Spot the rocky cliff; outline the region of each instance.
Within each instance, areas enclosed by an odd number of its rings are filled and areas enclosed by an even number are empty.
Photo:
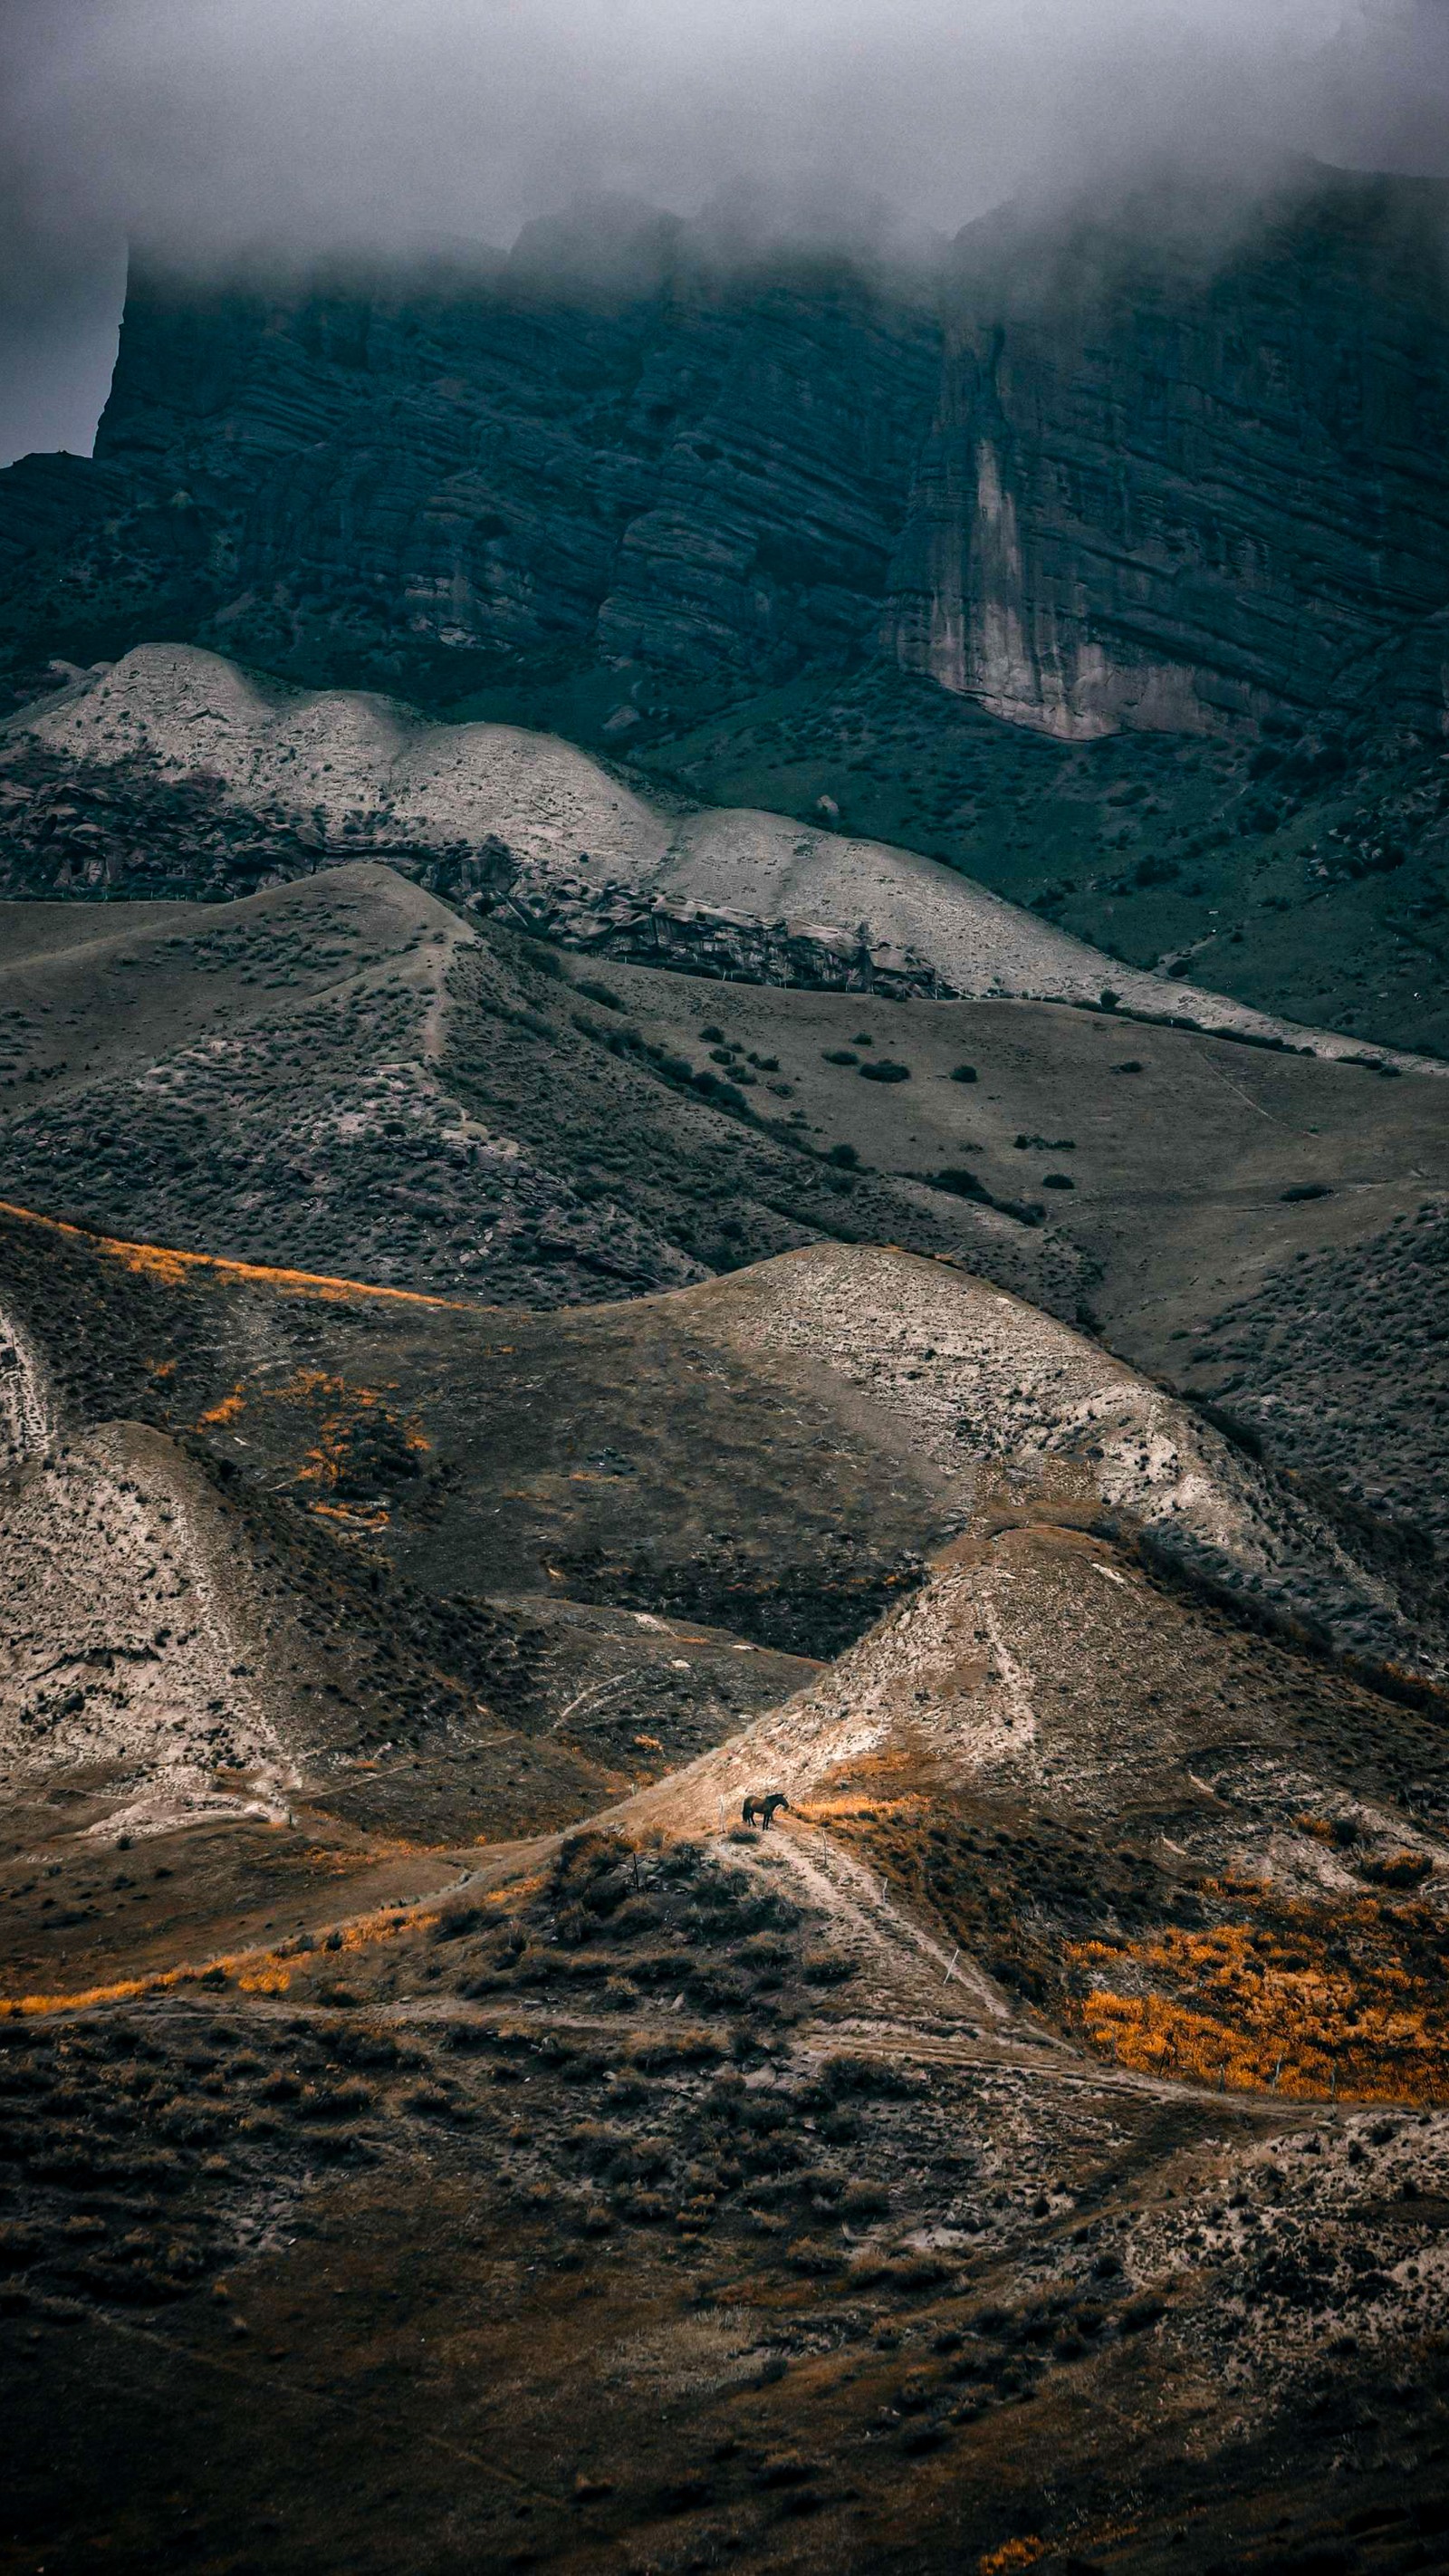
[[[508,266],[210,291],[136,269],[131,281],[114,384],[91,463],[31,459],[0,483],[0,563],[8,557],[16,622],[108,652],[141,637],[184,634],[307,676],[366,676],[425,688],[435,662],[456,694],[491,657],[638,655],[662,665],[775,674],[856,648],[873,636],[939,374],[939,323],[928,305],[843,268],[784,266],[724,277],[665,249],[620,282],[538,270],[526,240]]]
[[[3,639],[23,676],[57,654],[87,663],[150,637],[188,637],[305,680],[362,679],[437,701],[510,668],[617,666],[757,685],[875,648],[1014,722],[1079,740],[1127,726],[1201,732],[1282,710],[1322,710],[1393,679],[1416,723],[1439,729],[1445,708],[1443,629],[1423,625],[1449,602],[1449,308],[1443,256],[1449,194],[1440,184],[1301,170],[1250,217],[1156,197],[1038,217],[1012,209],[968,229],[932,279],[815,259],[724,267],[686,225],[617,217],[606,260],[588,230],[525,239],[507,262],[204,288],[137,268],[94,460],[31,458],[0,478],[0,562],[9,595]],[[630,727],[648,687],[613,712]]]
[[[1297,184],[1236,239],[1214,241],[1200,230],[1201,209],[1161,200],[1061,227],[998,215],[961,236],[949,306],[939,401],[893,576],[892,636],[901,659],[1011,721],[1077,740],[1128,726],[1203,733],[1234,717],[1323,708],[1353,696],[1390,643],[1408,663],[1416,714],[1442,729],[1447,704],[1442,626],[1421,646],[1418,630],[1449,598],[1449,321],[1443,186],[1324,172]]]

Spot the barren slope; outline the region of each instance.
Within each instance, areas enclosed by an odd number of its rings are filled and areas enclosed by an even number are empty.
[[[1061,1316],[1094,1315],[1122,1356],[1228,1403],[1279,1462],[1307,1467],[1354,1502],[1430,1532],[1443,1521],[1442,1448],[1430,1404],[1405,1397],[1405,1354],[1433,1382],[1446,1272],[1430,1258],[1449,1161],[1440,1085],[1060,1006],[1004,1001],[933,1003],[732,983],[614,963],[605,977],[490,922],[471,924],[390,869],[363,863],[222,906],[12,905],[0,921],[0,1121],[6,1198],[134,1239],[536,1307],[623,1297],[745,1265],[820,1237],[885,1240],[944,1254]],[[1316,1308],[1311,1331],[1245,1324],[1227,1355],[1217,1321],[1244,1295],[1264,1317]],[[1372,1333],[1356,1319],[1360,1279],[1376,1301]]]
[[[979,1279],[904,1254],[826,1244],[661,1297],[547,1315],[145,1251],[13,1215],[0,1227],[11,1358],[10,1629],[66,1684],[45,1755],[17,1743],[1,1876],[14,2011],[0,2022],[0,2344],[22,2468],[10,2509],[17,2543],[47,2562],[154,2566],[158,2546],[240,2576],[258,2529],[277,2569],[427,2567],[754,2564],[799,2571],[1251,2568],[1289,2537],[1303,2564],[1391,2572],[1433,2541],[1442,2436],[1449,1763],[1439,1718],[1262,1629],[1308,1599],[1341,1637],[1424,1657],[1426,1600],[1353,1559],[1300,1499],[1090,1340]],[[106,1540],[146,1540],[164,1601],[112,1584]],[[732,1822],[742,1794],[779,1784],[792,1807],[767,1837]],[[779,1649],[803,1631],[839,1657],[825,1668]],[[272,1732],[242,1744],[240,1710],[258,1704]],[[240,1811],[270,1778],[275,1822]],[[1204,1571],[1256,1617],[1205,1599]]]
[[[3,737],[14,755],[8,787],[15,891],[86,891],[135,876],[126,843],[150,795],[187,783],[225,810],[276,836],[275,873],[296,874],[321,858],[376,854],[493,901],[508,894],[536,909],[562,903],[576,936],[605,940],[615,897],[634,895],[831,934],[959,994],[1037,994],[1093,1002],[1110,985],[1130,1006],[1301,1043],[1309,1034],[1229,1000],[1117,963],[920,853],[801,827],[779,815],[726,809],[668,820],[572,745],[502,725],[432,725],[391,701],[357,693],[284,690],[192,646],[148,644],[9,721]],[[112,773],[120,799],[109,842],[103,822],[79,822],[66,782],[96,771]],[[1315,1031],[1313,1047],[1328,1056],[1357,1052],[1352,1041]],[[181,843],[177,876],[190,891],[197,877]],[[215,891],[229,884],[223,842],[217,840]],[[27,768],[27,753],[63,763],[59,774]]]
[[[955,1943],[967,1989],[984,1968],[999,1982],[962,2006],[999,2020],[1019,1997],[1061,2031],[1146,2072],[1228,2081],[1250,2089],[1443,2101],[1449,2080],[1440,1976],[1449,1932],[1449,1784],[1440,1723],[1241,1627],[1094,1530],[1069,1492],[1031,1504],[1004,1499],[933,1563],[928,1585],[786,1706],[618,1812],[623,1830],[710,1831],[752,1791],[785,1790],[796,1820],[783,1849],[848,1931],[874,1871],[883,1871],[923,1930],[939,1990]],[[876,1959],[872,2010],[903,2027],[915,2007],[897,1979],[898,1940]],[[865,1879],[833,1848],[838,1838],[867,1865]]]
[[[674,1285],[838,1227],[911,1241],[924,1250],[970,1250],[1011,1283],[1072,1308],[1083,1268],[1072,1247],[989,1208],[831,1166],[808,1132],[748,1115],[743,1088],[722,1077],[697,1037],[686,1055],[587,999],[547,949],[486,924],[477,929],[393,870],[370,864],[275,888],[235,906],[194,906],[133,929],[128,911],[72,909],[72,933],[0,967],[0,1116],[9,1197],[188,1249],[550,1306]]]
[[[22,1707],[13,1757],[25,1777],[27,1728],[46,1736],[35,1760],[74,1775],[99,1800],[110,1778],[169,1800],[261,1796],[275,1771],[339,1812],[469,1841],[576,1814],[734,1732],[742,1717],[795,1687],[804,1658],[838,1655],[955,1535],[990,1524],[997,1487],[1054,1497],[1253,1619],[1376,1667],[1443,1673],[1443,1605],[1417,1564],[1386,1562],[1196,1416],[1079,1334],[968,1275],[902,1254],[823,1246],[664,1298],[541,1316],[153,1253],[11,1215],[0,1230],[15,1337],[51,1383],[49,1449],[18,1468],[9,1581],[35,1669],[59,1675]],[[118,1458],[136,1455],[162,1483],[141,1510],[162,1589],[183,1580],[166,1551],[167,1478],[183,1477],[188,1587],[226,1603],[226,1638],[101,1593],[94,1639],[80,1612],[92,1525],[115,1520]],[[74,1683],[71,1665],[113,1666],[142,1661],[140,1681]],[[267,1730],[242,1722],[250,1691],[269,1709]],[[351,1794],[356,1763],[379,1765],[360,1804]]]

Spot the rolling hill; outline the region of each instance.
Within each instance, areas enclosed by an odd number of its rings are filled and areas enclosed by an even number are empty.
[[[0,1132],[10,1201],[127,1240],[507,1305],[593,1304],[688,1284],[821,1240],[890,1242],[953,1259],[1033,1304],[1101,1333],[1124,1360],[1227,1412],[1246,1442],[1403,1539],[1443,1532],[1437,1405],[1441,1398],[1445,1159],[1440,1078],[1278,1049],[1050,1001],[916,999],[749,983],[578,956],[440,900],[390,866],[362,860],[226,903],[16,904],[5,909],[0,993]]]
[[[1389,2570],[1433,2542],[1445,2396],[1436,2263],[1447,2175],[1440,1884],[1449,1872],[1442,1702],[1361,1651],[1425,1654],[1434,1603],[1417,1560],[1389,1580],[1295,1490],[1089,1338],[954,1265],[832,1241],[666,1293],[540,1312],[131,1244],[11,1210],[0,1222],[8,1476],[2,2318],[26,2356],[10,2402],[24,2466],[8,2508],[21,2546],[140,2567],[161,2547],[236,2565],[238,2517],[285,2567],[414,2555],[603,2569],[645,2546],[676,2564],[725,2550],[785,2566],[1249,2567],[1282,2543]],[[742,1796],[777,1787],[789,1803],[768,1834],[737,1822]]]
[[[1442,2563],[1449,2526],[1449,1903],[1449,1134],[1445,1124],[1443,188],[1300,166],[1226,231],[1180,189],[971,226],[928,277],[875,258],[724,261],[708,229],[608,206],[531,229],[509,260],[198,285],[137,268],[96,457],[23,460],[0,495],[0,2322],[7,2571],[606,2576],[1401,2576]]]
[[[1109,991],[1120,1005],[1338,1055],[1355,1053],[1353,1041],[1271,1019],[1233,1000],[1119,964],[920,852],[794,823],[784,814],[726,808],[666,813],[566,741],[492,723],[434,724],[384,698],[286,689],[194,647],[146,645],[11,719],[5,733],[9,889],[18,894],[224,894],[362,855],[385,858],[430,885],[607,955],[668,958],[761,981],[810,982],[949,995],[1040,995],[1086,1003]]]

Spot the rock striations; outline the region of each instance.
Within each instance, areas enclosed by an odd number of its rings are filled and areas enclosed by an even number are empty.
[[[1423,631],[1449,592],[1449,482],[1442,470],[1449,420],[1442,188],[1326,173],[1287,192],[1248,233],[1227,242],[1198,230],[1202,209],[1148,202],[1063,229],[1005,214],[969,229],[958,244],[939,402],[893,579],[892,631],[901,659],[1008,719],[1070,740],[1135,727],[1204,733],[1232,718],[1327,707],[1364,684],[1367,659],[1393,643],[1414,662],[1416,714],[1441,730],[1445,709],[1443,627]]]
[[[939,326],[927,305],[842,273],[711,275],[682,253],[620,292],[568,269],[541,272],[528,238],[498,275],[475,266],[374,280],[206,291],[139,270],[132,276],[116,376],[90,468],[31,463],[7,481],[1,547],[54,628],[90,613],[126,633],[191,633],[273,665],[295,652],[370,655],[379,673],[482,651],[643,653],[663,663],[782,670],[870,638],[937,380]]]
[[[0,479],[0,558],[9,599],[3,638],[15,688],[34,687],[56,651],[85,663],[148,637],[185,636],[301,678],[360,678],[413,695],[457,696],[508,664],[638,662],[661,671],[770,681],[877,646],[1010,719],[1071,739],[1129,726],[1191,730],[1333,705],[1394,672],[1415,720],[1437,730],[1445,712],[1441,613],[1449,592],[1448,392],[1440,185],[1302,168],[1248,217],[1152,200],[1073,208],[1070,224],[1014,208],[968,229],[929,278],[848,260],[725,261],[697,227],[615,213],[611,259],[598,255],[599,212],[524,238],[510,258],[404,273],[206,286],[136,269],[95,459],[29,458]]]

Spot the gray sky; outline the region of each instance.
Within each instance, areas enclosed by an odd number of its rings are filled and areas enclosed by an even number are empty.
[[[1021,185],[1057,185],[1142,157],[1210,155],[1230,171],[1286,149],[1367,166],[1449,168],[1449,0],[0,0],[0,461],[37,446],[87,451],[109,374],[127,239],[204,267],[264,238],[303,252],[346,244],[405,249],[445,235],[508,244],[523,221],[600,187],[690,212],[732,186],[761,190],[781,223],[818,223],[835,190],[889,201],[903,226],[949,231]]]

